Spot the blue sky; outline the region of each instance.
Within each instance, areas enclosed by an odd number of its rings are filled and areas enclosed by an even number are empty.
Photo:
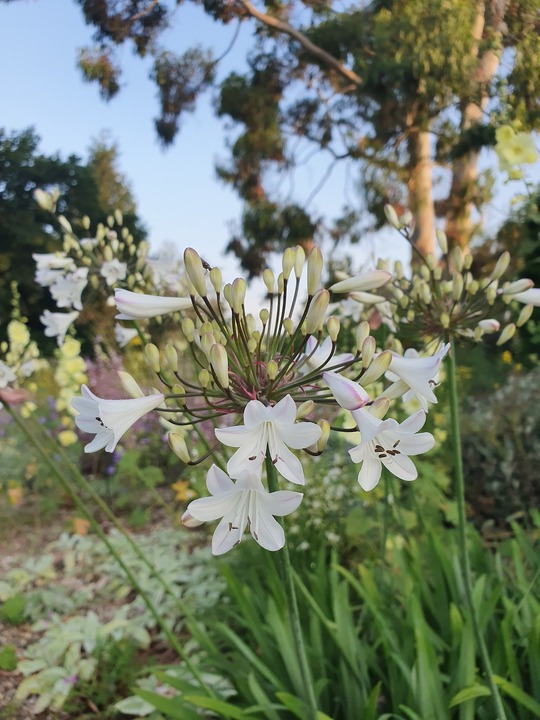
[[[64,156],[74,153],[85,157],[91,140],[106,129],[119,144],[121,169],[130,180],[140,212],[150,231],[150,240],[155,249],[168,240],[181,248],[189,245],[197,248],[209,262],[224,266],[223,249],[230,235],[229,225],[240,217],[241,205],[233,191],[215,179],[215,160],[227,158],[224,123],[214,117],[209,93],[203,97],[195,113],[184,117],[181,130],[173,147],[163,151],[157,141],[152,120],[158,110],[154,86],[148,78],[148,65],[133,55],[129,47],[122,48],[123,86],[117,97],[107,104],[100,99],[97,86],[84,82],[76,66],[77,48],[91,44],[91,29],[85,25],[79,7],[71,0],[19,0],[0,6],[0,94],[3,100],[0,125],[9,130],[18,130],[33,125],[42,139],[41,149],[48,153],[59,152]],[[228,46],[235,28],[213,24],[198,7],[187,5],[178,10],[176,26],[168,32],[167,44],[180,52],[195,40],[212,47],[218,56]],[[351,183],[339,168],[317,198],[317,209],[331,217],[337,216],[341,209],[344,195],[351,192]],[[381,252],[406,258],[407,252],[395,234],[383,233],[381,237],[368,239],[358,257],[363,262]],[[220,68],[221,76],[235,69],[241,69],[250,39],[248,25],[241,29],[238,43]],[[321,163],[306,166],[296,183],[298,198],[306,198],[322,174]],[[509,194],[502,192],[486,214],[488,228],[493,228],[502,220]],[[225,263],[233,273],[235,264],[230,260]]]

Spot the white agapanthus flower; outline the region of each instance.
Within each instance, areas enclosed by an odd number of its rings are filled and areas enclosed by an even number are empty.
[[[82,303],[81,299],[82,293],[87,284],[88,268],[80,268],[59,278],[50,288],[51,295],[59,307],[71,307],[82,311]]]
[[[528,305],[532,305],[538,307],[540,306],[540,288],[534,288],[534,287],[512,295],[511,294],[511,299],[522,303]]]
[[[450,349],[450,345],[446,344],[435,354],[428,357],[421,357],[416,350],[411,348],[406,350],[403,357],[393,353],[391,362],[386,377],[393,383],[384,394],[390,398],[397,397],[403,394],[405,402],[416,398],[424,411],[428,412],[428,403],[437,403],[437,399],[432,389],[439,384],[439,370],[443,359]]]
[[[335,373],[327,372],[322,375],[341,407],[349,410],[358,426],[361,438],[361,443],[348,451],[353,462],[363,464],[358,476],[358,481],[363,489],[369,491],[378,484],[383,465],[399,478],[406,480],[414,480],[417,476],[416,468],[408,456],[426,452],[434,446],[434,437],[429,433],[416,434],[425,422],[426,414],[421,410],[411,416],[400,424],[394,419],[381,420],[369,412],[367,408],[369,397],[364,389],[356,383]]]
[[[116,340],[120,347],[125,347],[132,340],[138,336],[137,330],[133,328],[125,328],[117,323],[115,326],[115,336]]]
[[[353,463],[363,463],[357,478],[360,485],[366,491],[372,490],[379,482],[383,465],[398,478],[409,481],[416,479],[418,474],[415,466],[409,456],[421,454],[430,450],[435,444],[434,438],[429,432],[418,433],[418,430],[425,424],[426,414],[423,410],[419,410],[401,423],[393,419],[380,420],[363,408],[352,412],[361,434],[361,443],[348,451]]]
[[[66,332],[71,324],[79,315],[79,311],[74,311],[70,313],[55,313],[46,309],[40,317],[40,320],[45,327],[44,334],[48,337],[56,337],[58,346],[62,345],[65,339]]]
[[[188,526],[196,525],[193,521],[205,522],[221,518],[213,536],[212,551],[214,555],[222,555],[242,540],[246,525],[256,542],[267,550],[276,551],[284,546],[285,538],[283,529],[273,516],[285,516],[297,509],[303,497],[301,493],[290,491],[267,492],[263,486],[260,476],[260,469],[240,472],[235,483],[224,471],[214,465],[208,470],[206,482],[211,497],[200,498],[191,502],[183,519]]]
[[[0,388],[4,388],[10,383],[16,380],[16,376],[12,369],[2,361],[0,361]]]
[[[307,340],[304,354],[299,357],[298,364],[300,365],[299,374],[304,375],[317,370],[324,366],[333,366],[345,362],[350,363],[355,357],[353,353],[345,353],[332,355],[333,347],[331,338],[327,336],[324,341],[320,344],[314,336],[310,336]]]
[[[289,481],[299,484],[305,484],[304,474],[301,462],[288,448],[303,449],[315,444],[323,432],[317,424],[310,422],[296,422],[296,405],[291,396],[287,395],[274,406],[266,406],[258,400],[249,401],[244,410],[244,425],[226,428],[216,429],[215,434],[218,440],[226,445],[238,448],[227,464],[227,470],[232,477],[238,477],[241,472],[247,469],[254,471],[261,467],[268,449],[273,462],[278,472]]]
[[[186,310],[192,308],[192,303],[189,298],[173,297],[164,297],[132,292],[127,290],[117,289],[115,292],[115,302],[120,314],[115,317],[119,320],[133,320],[150,318],[176,311]]]
[[[105,278],[107,285],[112,286],[117,282],[126,278],[127,272],[127,264],[114,257],[111,261],[104,261],[100,269],[100,274]]]
[[[104,448],[108,452],[113,452],[117,444],[126,431],[136,422],[147,413],[155,409],[163,402],[164,396],[160,394],[155,394],[139,398],[115,400],[98,398],[84,384],[81,389],[82,396],[72,400],[72,406],[79,414],[75,419],[76,425],[84,432],[95,434],[95,438],[84,448],[86,453],[93,452]]]

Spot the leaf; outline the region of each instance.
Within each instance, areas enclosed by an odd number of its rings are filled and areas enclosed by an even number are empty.
[[[153,705],[140,697],[134,695],[126,698],[116,703],[113,707],[120,712],[127,715],[133,715],[143,717],[152,713],[155,709]]]
[[[0,649],[0,670],[6,671],[10,672],[16,669],[17,665],[17,659],[16,652],[14,646],[9,644],[4,646]]]
[[[449,704],[449,709],[460,704],[474,699],[480,697],[486,697],[491,695],[491,691],[485,685],[475,684],[459,691],[451,700]]]
[[[505,693],[511,697],[524,707],[534,714],[536,717],[540,717],[540,704],[534,699],[514,684],[499,676],[495,675],[493,677],[495,682],[501,689]]]
[[[246,714],[241,710],[228,703],[218,699],[200,695],[185,695],[184,699],[198,707],[216,711],[222,716],[232,718],[232,720],[244,720]]]
[[[156,693],[148,691],[136,689],[135,694],[145,700],[155,708],[173,720],[201,720],[201,716],[196,712],[186,707],[179,697],[172,699],[164,697]]]

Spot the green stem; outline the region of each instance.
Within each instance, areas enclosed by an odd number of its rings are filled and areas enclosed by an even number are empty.
[[[35,433],[31,432],[27,425],[11,407],[8,403],[4,402],[4,406],[20,429],[24,432],[29,441],[35,448],[57,478],[74,503],[90,524],[92,528],[105,545],[115,560],[122,569],[132,586],[141,597],[156,622],[179,657],[185,662],[186,666],[203,688],[213,695],[212,691],[207,685],[198,670],[192,663],[182,647],[148,595],[143,589],[132,572],[102,529],[73,488],[70,481],[63,474],[57,464],[38,439]],[[137,546],[139,556],[144,555]],[[127,537],[126,533],[122,530],[122,534]],[[115,524],[119,529],[120,525]]]
[[[305,699],[307,706],[306,720],[317,720],[317,704],[303,636],[294,581],[293,569],[286,540],[285,544],[280,554],[284,584],[289,606],[290,619],[298,656],[299,664],[306,695]],[[273,492],[279,489],[276,469],[268,452],[266,458],[266,468],[269,492]]]
[[[456,347],[454,342],[452,342],[447,362],[449,395],[451,416],[451,427],[455,481],[455,487],[458,512],[458,533],[459,545],[466,600],[472,623],[473,629],[485,674],[486,674],[496,712],[496,720],[507,720],[507,718],[499,691],[495,682],[489,655],[480,627],[473,599],[471,566],[467,546],[466,526],[465,495],[461,449],[461,443],[455,355]]]

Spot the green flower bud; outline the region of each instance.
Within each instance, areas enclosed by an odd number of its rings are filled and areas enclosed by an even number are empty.
[[[146,357],[150,366],[154,372],[159,373],[161,369],[160,364],[160,354],[158,349],[156,345],[152,343],[148,343],[145,347],[145,351]]]
[[[312,334],[322,327],[324,321],[324,317],[329,304],[330,294],[326,289],[320,289],[313,298],[305,319],[306,329],[307,334]]]
[[[275,285],[275,279],[274,274],[271,269],[267,268],[263,271],[263,281],[267,289],[268,294],[272,295],[274,293]]]
[[[226,350],[222,345],[215,343],[210,349],[210,361],[218,381],[222,388],[226,389],[229,387],[228,364],[228,359]]]
[[[201,259],[197,252],[192,248],[187,248],[184,252],[184,263],[189,279],[196,291],[201,297],[205,297],[207,295],[205,273]]]
[[[299,420],[304,418],[311,414],[315,407],[315,403],[311,400],[309,400],[304,402],[297,408],[296,419]]]
[[[185,441],[183,437],[178,433],[172,432],[168,434],[168,443],[171,449],[177,457],[182,460],[185,464],[189,464],[191,460],[187,446]]]
[[[340,322],[338,318],[332,315],[328,320],[327,325],[327,330],[330,337],[333,343],[335,343],[339,334],[340,330]]]
[[[515,333],[516,329],[516,325],[513,323],[506,325],[496,343],[497,346],[503,345],[511,339]]]
[[[319,287],[323,266],[323,259],[321,251],[318,247],[314,246],[308,256],[307,285],[308,296],[313,296]]]
[[[491,274],[491,279],[497,280],[505,273],[508,268],[510,261],[511,257],[509,252],[505,250],[498,259],[493,271]]]
[[[201,369],[198,374],[198,377],[199,383],[203,389],[207,389],[211,382],[211,376],[207,369]]]
[[[275,379],[278,373],[279,369],[278,365],[274,360],[270,360],[267,364],[267,375],[268,379],[272,381],[273,380]]]
[[[530,318],[534,308],[533,304],[528,304],[523,307],[516,323],[517,327],[523,326]]]
[[[209,275],[210,281],[215,291],[218,295],[221,291],[222,283],[222,274],[220,268],[215,267],[210,270]]]
[[[361,352],[362,354],[362,366],[365,370],[369,366],[372,360],[376,350],[376,341],[371,335],[365,338],[362,344]]]
[[[436,236],[438,244],[440,249],[443,254],[447,254],[448,250],[448,245],[446,233],[442,229],[438,228],[436,230]]]
[[[178,372],[178,356],[176,348],[170,344],[165,345],[164,353],[167,363],[172,372]]]
[[[305,260],[305,253],[304,249],[300,246],[296,246],[295,251],[295,256],[294,269],[296,278],[300,278],[304,266]]]
[[[371,384],[380,378],[388,369],[392,360],[392,354],[389,350],[385,350],[376,357],[371,363],[364,374],[360,377],[359,384],[365,387]]]
[[[283,254],[282,261],[283,276],[284,280],[288,280],[288,279],[295,264],[296,254],[295,250],[291,247],[285,250]]]

